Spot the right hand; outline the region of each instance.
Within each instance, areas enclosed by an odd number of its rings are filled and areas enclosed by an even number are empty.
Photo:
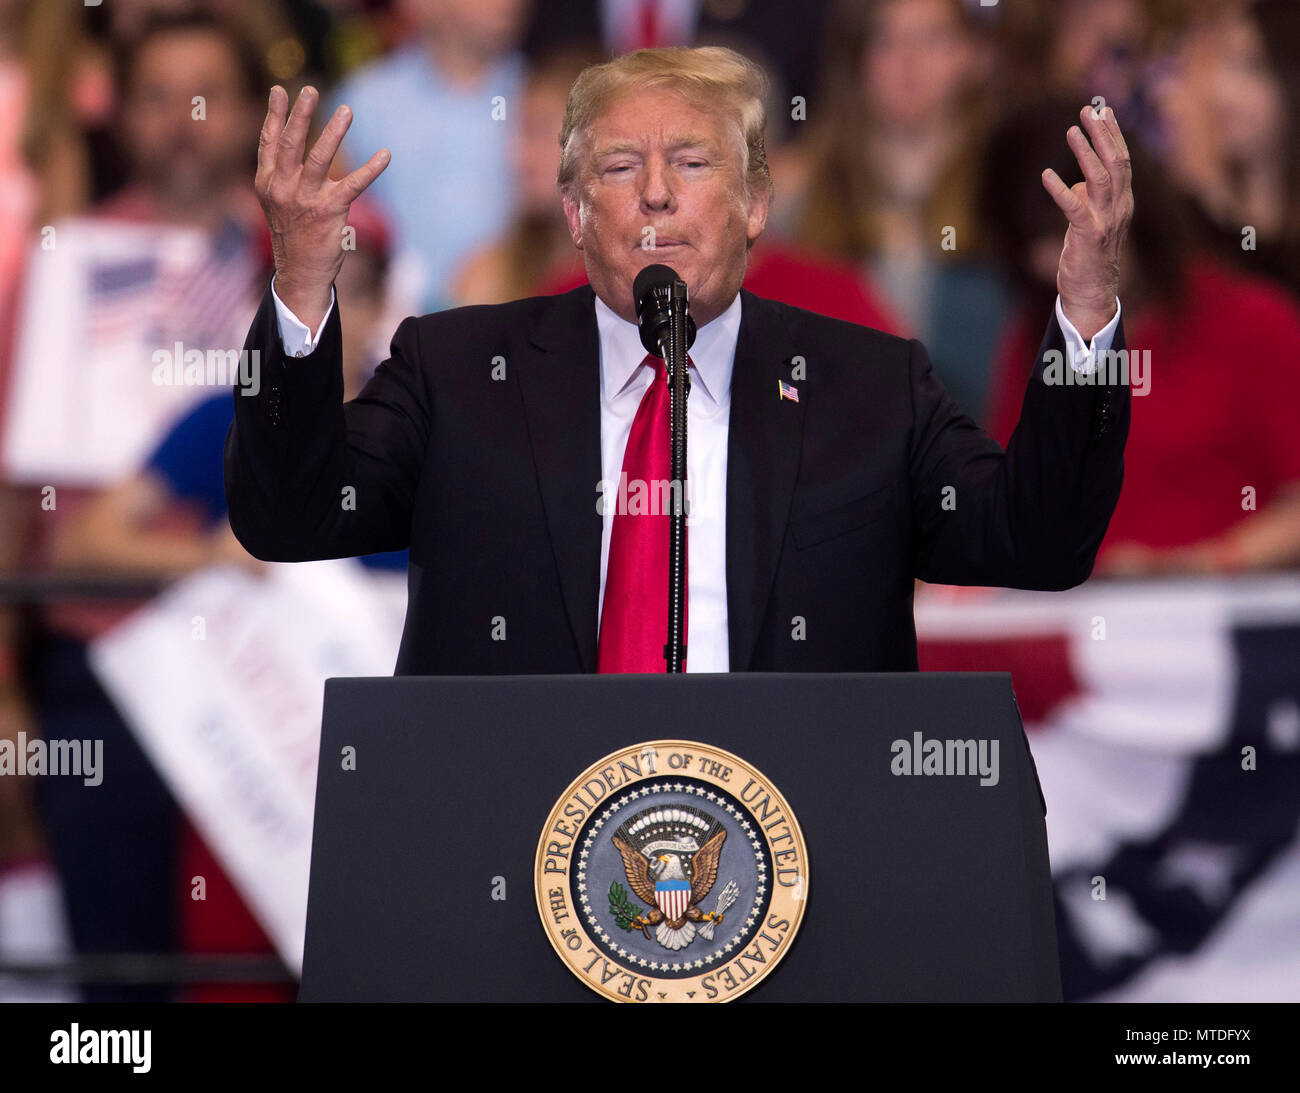
[[[309,152],[304,155],[311,117],[319,97],[313,86],[303,88],[286,123],[288,93],[278,84],[271,89],[265,121],[260,133],[255,188],[270,230],[278,296],[298,319],[315,331],[329,310],[332,286],[344,260],[343,235],[351,202],[384,170],[392,157],[386,148],[375,153],[365,164],[335,182],[327,174],[353,116],[349,107],[340,105]]]

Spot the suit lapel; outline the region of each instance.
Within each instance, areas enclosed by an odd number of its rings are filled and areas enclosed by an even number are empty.
[[[599,342],[592,289],[587,285],[556,297],[529,339],[540,353],[518,364],[517,370],[534,461],[567,614],[584,672],[596,671],[597,619],[602,520],[597,510],[597,486],[601,476],[601,440]]]
[[[789,381],[793,348],[784,324],[772,303],[742,289],[742,317],[732,377],[727,466],[726,558],[730,671],[749,671],[760,625],[768,604],[784,537],[799,463],[805,402],[779,398],[778,381]]]

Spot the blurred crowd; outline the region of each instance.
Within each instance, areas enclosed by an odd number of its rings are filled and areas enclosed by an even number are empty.
[[[1128,348],[1149,354],[1148,388],[1134,403],[1124,491],[1097,564],[1099,579],[1291,569],[1300,562],[1300,2],[1278,0],[658,0],[119,0],[96,6],[53,0],[0,0],[0,573],[0,737],[102,738],[117,777],[92,791],[59,779],[0,778],[0,876],[42,862],[57,869],[71,945],[79,952],[269,952],[269,945],[87,667],[86,646],[168,581],[218,561],[255,568],[226,523],[221,454],[231,414],[228,382],[159,382],[154,365],[183,363],[189,349],[238,349],[270,276],[270,244],[252,188],[258,134],[270,85],[319,87],[327,108],[346,102],[355,114],[336,172],[387,146],[393,163],[353,208],[354,246],[337,287],[349,397],[362,386],[403,314],[567,290],[586,279],[557,200],[558,136],[568,88],[583,66],[643,45],[729,45],[761,62],[769,74],[768,149],[776,193],[767,232],[752,250],[745,285],[757,294],[924,341],[950,394],[1003,443],[1013,432],[1032,356],[1051,313],[1065,222],[1039,181],[1048,166],[1070,184],[1082,177],[1064,140],[1082,105],[1112,106],[1133,152],[1136,210],[1120,292]],[[88,986],[91,998],[174,998],[171,986]],[[188,989],[186,997],[292,997],[291,986]],[[216,878],[202,907],[183,897],[196,873]],[[401,554],[366,561],[400,572]]]

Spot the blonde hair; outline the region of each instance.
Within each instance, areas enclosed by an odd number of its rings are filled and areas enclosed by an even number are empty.
[[[770,200],[773,188],[764,142],[766,119],[765,101],[768,79],[762,68],[736,51],[723,47],[668,47],[634,51],[583,70],[570,88],[559,138],[561,157],[556,181],[563,192],[575,186],[591,126],[615,98],[628,91],[664,85],[682,94],[691,104],[701,110],[729,112],[742,148],[742,167],[746,198],[764,190]]]

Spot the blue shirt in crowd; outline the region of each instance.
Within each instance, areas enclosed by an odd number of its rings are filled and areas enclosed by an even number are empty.
[[[227,389],[201,402],[178,421],[158,446],[146,464],[147,468],[162,477],[172,492],[180,499],[198,505],[209,525],[225,517],[227,510],[224,480],[224,446],[233,417],[232,394]],[[358,559],[365,565],[376,569],[403,570],[407,569],[409,550],[366,555]]]

